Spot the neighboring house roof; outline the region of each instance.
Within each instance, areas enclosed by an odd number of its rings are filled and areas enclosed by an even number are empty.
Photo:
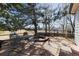
[[[70,7],[70,12],[71,14],[75,14],[79,9],[79,3],[74,3],[72,4],[71,2]]]

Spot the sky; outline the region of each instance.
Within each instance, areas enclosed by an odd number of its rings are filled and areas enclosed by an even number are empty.
[[[40,5],[44,7],[48,7],[49,6],[49,9],[52,9],[52,10],[56,8],[60,7],[60,8],[63,8],[66,5],[66,3],[44,3],[44,4],[42,3],[37,6],[40,6]],[[63,22],[63,18],[61,20],[57,20],[58,21],[52,22],[52,27],[57,28],[57,29],[61,27],[62,27],[61,24],[64,24],[65,22]],[[43,27],[43,24],[42,23],[39,23],[39,25],[41,28]],[[71,16],[72,20],[73,21],[74,18],[75,17]],[[67,21],[69,23],[69,21]],[[68,3],[67,3],[68,4]]]

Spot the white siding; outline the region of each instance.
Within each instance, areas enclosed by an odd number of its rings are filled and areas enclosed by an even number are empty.
[[[75,19],[75,42],[79,47],[79,10],[76,14]]]

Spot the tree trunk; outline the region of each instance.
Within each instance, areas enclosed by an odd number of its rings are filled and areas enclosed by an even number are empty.
[[[63,35],[64,33],[64,24],[63,26]]]
[[[45,34],[47,34],[47,24],[45,24]]]
[[[34,15],[33,23],[35,28],[34,29],[35,34],[34,34],[36,37],[37,33],[37,22],[35,12],[35,10],[33,10],[33,17]]]
[[[47,35],[47,19],[45,19],[45,35]]]
[[[75,19],[73,24],[72,22],[71,17],[71,16],[70,14],[70,21],[72,28],[72,33],[74,33],[75,28],[74,30],[75,25],[74,27],[75,24]]]
[[[37,28],[36,19],[34,22],[35,29],[34,30],[36,36],[37,34]]]
[[[65,31],[65,36],[67,39],[67,20],[65,16],[65,22],[66,26]]]
[[[33,35],[37,35],[37,26],[36,19],[33,19],[34,30],[35,34]]]
[[[49,34],[50,32],[50,22],[49,24]]]

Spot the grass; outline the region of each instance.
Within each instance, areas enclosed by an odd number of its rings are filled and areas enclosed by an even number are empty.
[[[0,31],[0,35],[3,36],[1,35],[9,34],[9,32],[5,31]]]
[[[4,32],[5,31],[0,31],[0,34],[3,34]]]

